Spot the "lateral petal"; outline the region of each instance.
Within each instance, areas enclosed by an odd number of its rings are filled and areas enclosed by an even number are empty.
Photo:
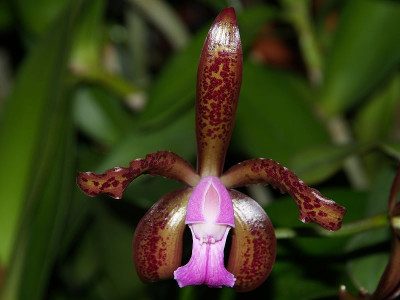
[[[241,292],[251,291],[263,283],[269,275],[274,263],[276,255],[276,240],[273,227],[271,222],[264,210],[251,198],[235,190],[229,190],[233,203],[236,227],[233,230],[231,248],[227,270],[233,274],[236,278],[235,289]]]
[[[89,196],[95,196],[99,194],[106,193],[112,197],[117,199],[121,198],[125,189],[130,182],[140,175],[145,174],[158,175],[173,179],[191,186],[195,186],[199,182],[200,178],[191,165],[185,160],[173,152],[167,151],[159,151],[148,155],[143,159],[138,159],[131,162],[129,167],[118,167],[108,170],[101,174],[97,174],[90,172],[79,172],[77,178],[77,183],[81,190]]]
[[[292,172],[278,163],[270,159],[259,158],[245,161],[234,166],[221,176],[221,181],[228,189],[252,184],[269,184],[275,188],[279,188],[282,193],[286,192],[295,200],[300,212],[300,220],[305,223],[314,222],[320,225],[325,229],[333,231],[340,229],[343,218],[346,212],[345,208],[320,194],[317,190],[309,187]]]
[[[196,128],[198,159],[198,171],[201,176],[220,176],[223,168],[226,153],[229,143],[234,123],[242,76],[242,49],[236,17],[234,9],[230,7],[223,10],[216,18],[206,38],[201,55],[198,69],[197,80],[196,113]]]
[[[134,234],[133,245],[133,257],[136,270],[141,280],[145,282],[150,282],[173,277],[173,272],[181,265],[182,249],[182,240],[185,227],[186,206],[193,188],[183,188],[169,193],[162,198],[152,206],[139,223]]]

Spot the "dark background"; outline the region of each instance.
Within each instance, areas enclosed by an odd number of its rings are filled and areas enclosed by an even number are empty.
[[[194,128],[194,106],[197,64],[206,34],[213,20],[224,7],[233,5],[236,9],[244,53],[243,82],[235,126],[225,168],[245,159],[261,157],[271,158],[288,167],[306,182],[348,209],[344,224],[386,212],[390,186],[400,154],[400,119],[398,103],[400,99],[400,5],[397,1],[359,0],[346,1],[336,0],[229,1],[95,0],[5,0],[0,3],[0,284],[4,299],[209,299],[335,299],[339,286],[344,283],[352,293],[361,288],[373,292],[386,265],[390,243],[388,227],[342,237],[300,237],[283,240],[285,228],[314,227],[300,222],[295,202],[266,187],[257,186],[240,190],[255,198],[265,209],[277,230],[278,252],[274,269],[265,283],[253,292],[241,295],[230,289],[209,289],[203,286],[180,289],[173,280],[144,285],[137,277],[131,256],[131,244],[135,227],[148,208],[162,196],[181,185],[170,180],[143,176],[130,185],[121,201],[104,196],[89,198],[79,191],[75,183],[76,171],[102,171],[118,165],[127,166],[130,161],[158,150],[171,150],[196,165],[196,142]],[[183,264],[189,259],[191,243],[189,234],[185,234]]]

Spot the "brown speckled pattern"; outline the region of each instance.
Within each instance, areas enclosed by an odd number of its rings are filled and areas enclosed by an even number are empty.
[[[234,123],[242,76],[242,52],[239,31],[233,9],[225,11],[218,16],[210,30],[204,45],[200,60],[198,71],[197,80],[196,117],[196,127],[198,158],[198,171],[200,175],[205,176],[209,175],[218,176],[221,174]]]
[[[182,238],[185,227],[186,208],[188,200],[192,191],[192,188],[185,188],[168,193],[154,205],[150,209],[141,220],[136,229],[133,242],[133,257],[137,272],[142,281],[149,282],[167,278],[173,278],[173,272],[181,265],[182,247]]]
[[[232,231],[232,245],[227,268],[236,278],[234,288],[239,291],[249,291],[254,289],[265,281],[271,270],[276,256],[276,240],[273,227],[266,213],[254,200],[232,189],[236,187],[252,184],[270,184],[293,197],[300,210],[300,219],[304,222],[315,222],[329,230],[339,230],[345,213],[345,209],[308,186],[289,170],[270,159],[256,159],[246,161],[233,167],[221,176],[225,158],[234,123],[242,76],[242,50],[236,17],[233,8],[227,8],[222,11],[213,24],[206,39],[200,59],[197,82],[196,113],[196,128],[198,159],[198,175],[185,160],[172,152],[164,151],[149,154],[143,159],[138,159],[130,163],[129,167],[114,168],[98,175],[91,172],[79,173],[77,179],[78,186],[89,196],[106,193],[115,198],[120,198],[128,184],[141,174],[159,175],[183,182],[190,187],[174,191],[161,198],[145,215],[136,228],[133,244],[133,258],[139,277],[146,282],[173,277],[173,273],[181,264],[182,244],[187,204],[192,190],[204,176],[217,176],[228,189],[233,202],[235,222],[235,227]]]
[[[235,217],[235,227],[232,232],[232,245],[227,269],[236,277],[235,289],[242,292],[253,290],[264,282],[268,276],[274,264],[276,253],[276,240],[273,227],[270,220],[264,210],[251,198],[235,190],[230,190],[230,195],[233,202]]]
[[[234,166],[230,169],[221,177],[221,181],[227,188],[231,188],[243,186],[251,184],[269,184],[275,188],[279,188],[282,193],[289,193],[296,203],[300,212],[300,220],[305,223],[314,222],[320,225],[325,229],[333,231],[340,229],[342,221],[346,211],[345,208],[320,194],[317,190],[309,187],[292,172],[278,163],[270,159],[251,159],[243,162]]]
[[[195,186],[199,181],[199,177],[193,168],[187,161],[170,151],[157,151],[159,152],[149,154],[143,159],[138,159],[131,162],[129,168],[119,167],[108,170],[101,174],[97,174],[90,172],[86,172],[78,173],[77,180],[78,185],[88,196],[95,196],[102,193],[108,194],[114,198],[121,198],[124,191],[128,184],[138,176],[143,174],[158,175],[173,179],[185,183],[190,186]]]

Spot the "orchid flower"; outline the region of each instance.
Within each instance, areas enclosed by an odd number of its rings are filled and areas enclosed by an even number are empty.
[[[197,81],[196,112],[197,162],[198,166],[197,173],[188,162],[172,152],[164,151],[148,154],[145,158],[132,161],[129,167],[118,167],[97,175],[91,172],[79,173],[77,180],[79,187],[90,197],[104,192],[115,198],[121,198],[125,188],[133,180],[141,174],[159,175],[185,183],[187,187],[169,193],[152,206],[136,227],[133,244],[133,258],[139,276],[143,281],[148,282],[174,277],[177,281],[180,287],[205,284],[211,287],[233,287],[240,291],[249,291],[263,283],[271,271],[276,255],[276,240],[272,224],[264,210],[251,198],[233,189],[251,184],[268,184],[290,194],[295,201],[300,211],[300,220],[305,223],[315,222],[328,230],[339,230],[346,209],[326,198],[297,178],[295,174],[271,159],[252,159],[236,165],[222,174],[224,162],[234,123],[242,76],[242,48],[234,8],[226,8],[218,16],[211,27],[204,44],[199,63]],[[191,230],[193,242],[191,260],[185,265],[181,267],[183,233],[187,224]],[[224,264],[224,248],[229,232],[232,232],[232,243],[227,268]]]

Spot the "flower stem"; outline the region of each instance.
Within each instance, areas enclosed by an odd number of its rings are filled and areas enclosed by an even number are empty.
[[[349,223],[343,224],[340,230],[336,231],[328,231],[320,227],[294,228],[275,228],[276,239],[289,239],[299,237],[339,237],[348,236],[372,230],[378,228],[389,226],[389,221],[388,217],[386,213],[382,213],[369,218],[364,219]],[[395,228],[400,229],[400,225],[399,222],[391,222]]]

